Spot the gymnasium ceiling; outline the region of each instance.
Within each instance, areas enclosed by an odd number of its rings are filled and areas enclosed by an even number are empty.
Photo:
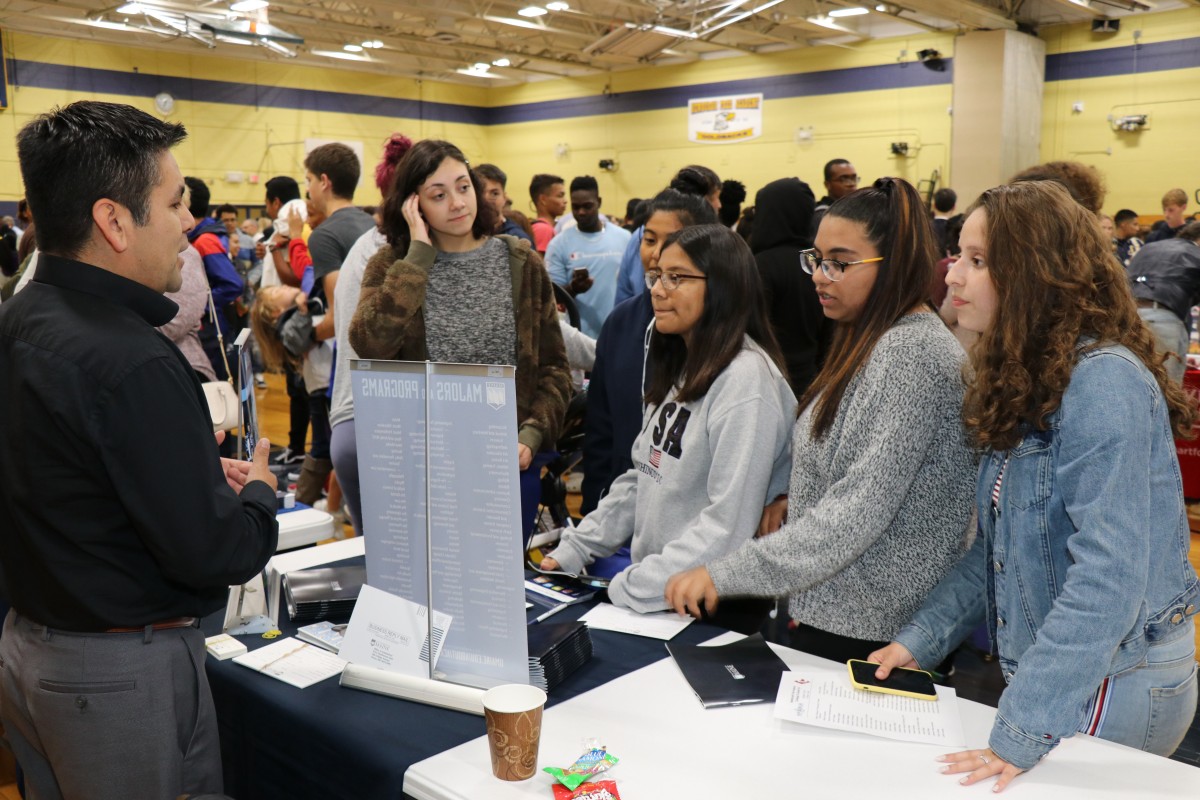
[[[1200,0],[907,0],[866,2],[815,0],[356,0],[272,0],[265,10],[231,11],[231,0],[0,0],[0,27],[10,30],[195,54],[212,53],[228,57],[296,63],[480,86],[507,85],[550,78],[575,77],[648,65],[667,65],[740,54],[766,53],[805,47],[849,47],[873,39],[933,32],[954,32],[984,29],[1022,29],[1107,18],[1122,19],[1151,11],[1200,5]],[[841,15],[847,9],[859,9],[857,15]]]

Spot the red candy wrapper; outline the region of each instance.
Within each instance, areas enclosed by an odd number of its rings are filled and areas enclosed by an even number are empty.
[[[598,781],[585,783],[572,790],[561,784],[554,784],[552,788],[554,793],[554,800],[621,800],[615,781]]]

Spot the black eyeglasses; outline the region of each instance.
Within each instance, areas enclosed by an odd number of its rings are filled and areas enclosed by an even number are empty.
[[[673,272],[667,272],[657,269],[653,269],[645,271],[645,283],[648,289],[652,290],[655,284],[661,279],[663,286],[666,291],[673,291],[677,289],[682,281],[689,280],[707,280],[707,276],[702,276],[686,275]]]
[[[872,263],[883,261],[884,257],[878,257],[851,262],[845,262],[833,259],[821,259],[817,250],[813,248],[800,251],[799,255],[802,268],[807,274],[812,275],[819,268],[830,281],[837,282],[842,278],[847,267],[859,264]]]

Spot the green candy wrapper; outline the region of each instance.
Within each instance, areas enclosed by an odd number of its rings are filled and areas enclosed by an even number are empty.
[[[607,770],[618,763],[619,758],[607,753],[606,748],[594,748],[583,754],[568,768],[547,767],[542,770],[550,774],[566,787],[573,791],[581,784],[593,777]]]

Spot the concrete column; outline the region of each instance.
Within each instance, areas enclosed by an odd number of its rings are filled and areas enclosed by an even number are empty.
[[[1009,30],[971,32],[957,38],[953,63],[953,113],[949,186],[957,191],[963,208],[975,200],[982,191],[1004,182],[1021,169],[1039,163],[1045,63],[1045,42],[1033,36]]]

